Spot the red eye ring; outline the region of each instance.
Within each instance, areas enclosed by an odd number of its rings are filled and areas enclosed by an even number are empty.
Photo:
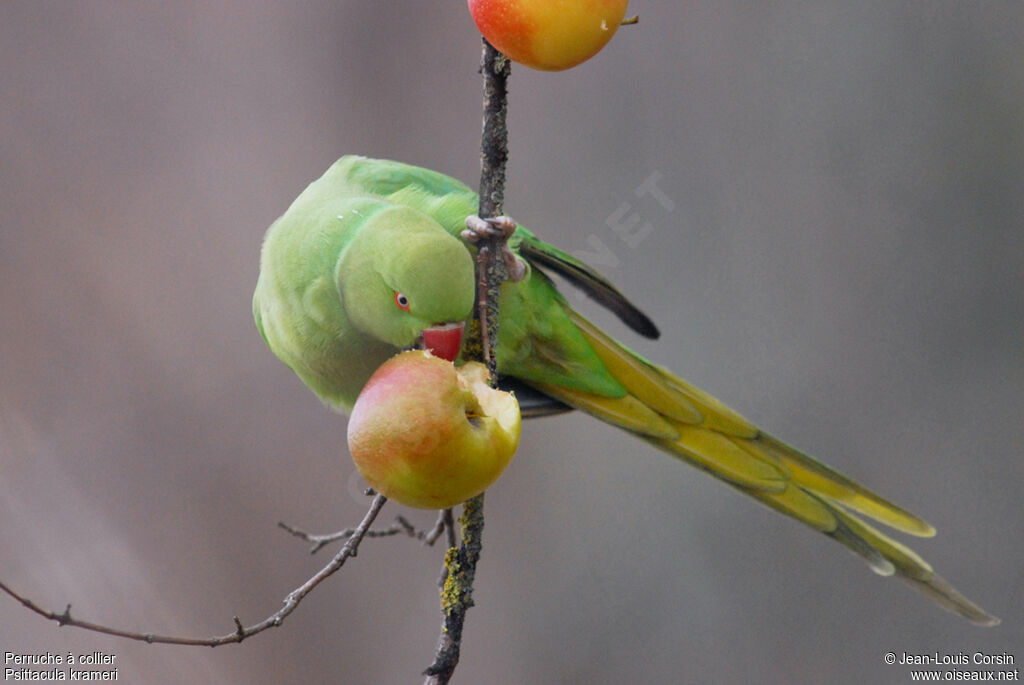
[[[396,305],[402,310],[407,311],[410,309],[410,304],[407,297],[403,294],[396,291],[394,297]]]

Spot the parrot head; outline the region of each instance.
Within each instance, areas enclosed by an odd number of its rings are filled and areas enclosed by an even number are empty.
[[[475,296],[474,264],[470,254],[462,242],[448,233],[434,220],[418,210],[402,206],[388,206],[372,214],[339,259],[337,278],[345,309],[353,325],[375,338],[399,348],[409,348],[421,343],[437,355],[453,362],[460,349],[464,322],[471,312]]]

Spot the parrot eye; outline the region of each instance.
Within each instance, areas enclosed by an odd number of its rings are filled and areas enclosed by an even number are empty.
[[[403,294],[399,292],[395,292],[394,296],[396,305],[403,310],[408,311],[410,307],[410,304],[407,297]]]

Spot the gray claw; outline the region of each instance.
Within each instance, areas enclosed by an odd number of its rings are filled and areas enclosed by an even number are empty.
[[[474,243],[484,238],[499,238],[506,240],[513,234],[517,227],[516,222],[507,216],[483,219],[476,215],[471,215],[466,218],[466,229],[461,233],[466,240]]]
[[[509,279],[516,283],[522,281],[526,276],[528,268],[525,261],[513,252],[504,244],[502,253]]]
[[[485,237],[490,237],[489,230],[490,228],[487,222],[476,215],[468,215],[465,221],[467,228],[461,232],[462,237],[469,242],[475,244]]]
[[[475,244],[486,238],[497,238],[501,240],[502,248],[502,257],[509,279],[516,282],[523,280],[527,272],[527,264],[509,249],[507,241],[517,228],[516,222],[507,216],[483,219],[476,215],[471,215],[466,218],[466,229],[461,232],[461,236],[468,242]]]

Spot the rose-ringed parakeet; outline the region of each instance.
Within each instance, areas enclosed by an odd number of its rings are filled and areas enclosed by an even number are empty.
[[[911,535],[927,537],[936,533],[931,525],[765,432],[705,392],[628,350],[573,310],[543,270],[556,272],[617,314],[622,321],[645,337],[657,337],[657,328],[609,282],[581,261],[542,241],[523,227],[516,227],[507,245],[526,268],[522,279],[502,284],[496,358],[500,376],[528,387],[535,402],[524,406],[524,415],[576,408],[624,429],[683,462],[691,464],[765,504],[833,538],[864,559],[879,574],[900,576],[944,607],[984,626],[999,621],[951,587],[919,555],[862,520],[864,516]],[[332,165],[322,177],[312,183],[267,231],[254,298],[255,321],[267,344],[325,403],[347,413],[372,372],[400,350],[421,344],[453,360],[475,301],[474,246],[462,235],[478,204],[475,192],[444,174],[396,162],[347,155]]]

